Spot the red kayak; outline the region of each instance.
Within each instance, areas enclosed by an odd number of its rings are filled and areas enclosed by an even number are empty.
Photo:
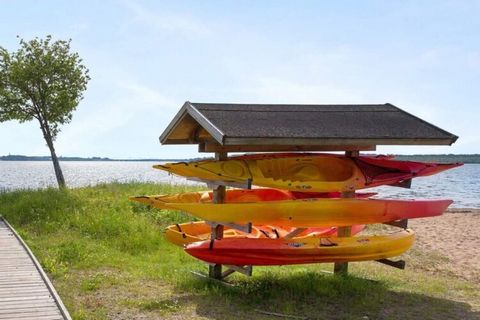
[[[240,239],[228,238],[220,240],[195,242],[187,246],[185,251],[196,258],[211,263],[229,265],[253,265],[257,266],[301,264],[312,263],[358,261],[382,259],[400,255],[411,247],[414,241],[414,233],[409,230],[402,230],[386,235],[339,237],[312,236],[299,239],[286,240],[282,239],[246,238]]]
[[[463,163],[440,163],[394,160],[394,156],[390,155],[364,155],[351,158],[363,173],[366,181],[366,185],[376,186],[388,184],[395,184],[401,181],[421,176],[430,176],[463,165]],[[319,153],[267,153],[265,154],[254,154],[232,157],[229,159],[242,160],[263,160],[287,158],[314,157],[346,158],[342,155]]]

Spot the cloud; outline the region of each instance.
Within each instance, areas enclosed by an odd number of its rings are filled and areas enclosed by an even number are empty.
[[[127,81],[117,82],[116,85],[119,89],[126,91],[126,94],[134,100],[139,103],[138,107],[148,110],[153,106],[161,106],[170,108],[174,109],[178,108],[178,104],[172,99],[163,94],[156,90],[148,86],[141,84],[137,82]]]
[[[160,122],[169,120],[165,118],[165,113],[174,113],[178,109],[179,103],[156,90],[141,83],[130,81],[118,81],[112,83],[112,89],[116,94],[114,98],[107,94],[100,97],[96,96],[88,98],[88,106],[80,105],[74,116],[73,122],[65,126],[57,141],[57,149],[62,154],[74,155],[79,154],[85,154],[85,150],[96,150],[110,147],[112,136],[120,136],[127,133],[132,136],[142,129],[139,123],[146,122],[153,118]]]
[[[157,12],[145,7],[134,1],[125,1],[124,3],[133,15],[133,20],[146,26],[151,30],[157,32],[166,32],[185,35],[188,36],[208,36],[211,32],[210,28],[205,24],[197,20],[190,16],[183,14],[179,14],[171,12]]]

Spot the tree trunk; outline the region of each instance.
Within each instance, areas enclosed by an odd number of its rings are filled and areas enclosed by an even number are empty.
[[[41,129],[45,140],[50,151],[51,157],[53,164],[56,177],[59,188],[65,188],[66,186],[65,180],[57,157],[53,143],[52,135],[51,135],[49,126],[47,121],[45,121],[39,111],[37,118],[40,124]]]
[[[55,173],[59,188],[65,188],[66,186],[65,180],[54,148],[53,142],[52,140],[45,137],[45,139],[50,150],[50,151]]]

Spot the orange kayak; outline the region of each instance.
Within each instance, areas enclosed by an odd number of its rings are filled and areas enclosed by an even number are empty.
[[[211,241],[210,240],[192,243],[186,247],[185,251],[196,258],[210,263],[241,266],[248,265],[262,266],[271,265],[284,265],[314,263],[360,261],[375,260],[388,258],[402,254],[411,247],[414,241],[414,233],[407,229],[384,235],[345,237],[311,237],[300,239],[266,239],[262,238],[252,239],[237,239],[233,238]]]
[[[211,227],[204,221],[199,221],[197,222],[192,222],[172,225],[167,227],[165,233],[166,239],[170,242],[176,245],[181,246],[187,245],[191,243],[210,239],[211,233]],[[251,234],[227,227],[224,230],[224,238],[254,238],[277,239],[283,238],[296,228],[288,228],[266,225],[268,226],[253,226]],[[301,239],[314,236],[316,237],[323,236],[337,236],[337,227],[327,227],[325,228],[308,228],[291,239]],[[366,227],[363,225],[352,226],[351,234],[354,235],[362,231]]]
[[[267,202],[272,201],[320,198],[337,198],[341,196],[341,192],[304,192],[265,188],[246,190],[240,189],[232,189],[226,190],[225,203]],[[177,203],[212,203],[213,199],[213,191],[202,191],[195,192],[167,195],[135,196],[128,199],[161,209],[172,209],[168,204]],[[375,193],[356,193],[355,198],[368,198],[377,194]]]

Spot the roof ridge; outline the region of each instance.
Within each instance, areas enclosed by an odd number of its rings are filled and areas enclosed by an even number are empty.
[[[215,103],[193,102],[188,102],[192,105],[208,105],[225,106],[229,105],[238,106],[314,106],[312,107],[319,106],[393,106],[389,103],[377,104],[290,104],[286,103],[276,104],[254,103]]]

